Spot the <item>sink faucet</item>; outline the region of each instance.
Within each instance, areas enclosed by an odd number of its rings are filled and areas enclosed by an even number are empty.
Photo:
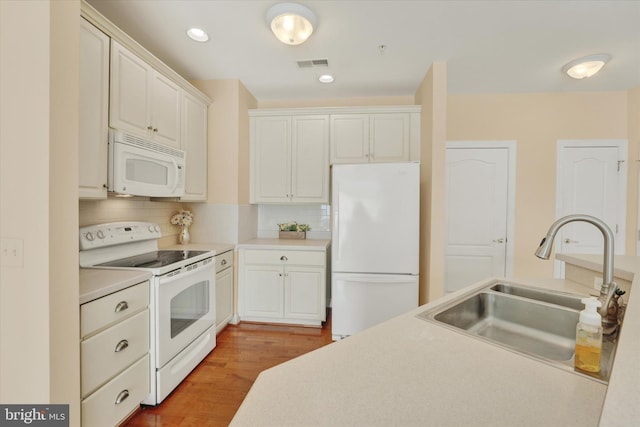
[[[574,214],[560,218],[552,224],[535,253],[538,258],[548,260],[552,249],[554,238],[561,227],[570,222],[580,221],[589,223],[597,227],[601,232],[604,238],[603,281],[598,299],[602,303],[598,311],[602,318],[604,333],[608,335],[615,333],[617,326],[617,299],[613,298],[617,288],[613,275],[614,267],[614,237],[610,228],[601,220],[592,216],[580,214]]]

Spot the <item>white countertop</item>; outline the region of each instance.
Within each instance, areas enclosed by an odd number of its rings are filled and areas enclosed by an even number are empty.
[[[137,270],[99,269],[80,268],[79,303],[83,304],[129,287],[149,279],[152,275],[148,272]],[[234,245],[230,244],[204,243],[195,243],[197,244],[177,245],[159,248],[165,250],[208,250],[218,254],[234,249]]]
[[[92,269],[79,268],[79,304],[83,304],[137,284],[149,279],[152,275],[148,272],[137,270]]]
[[[319,239],[277,239],[262,238],[258,239],[254,239],[237,244],[237,249],[245,249],[288,250],[326,250],[329,246],[331,240]]]
[[[232,421],[233,426],[276,426],[293,425],[316,426],[390,426],[458,425],[489,426],[591,426],[635,425],[640,418],[639,362],[640,298],[629,302],[611,378],[608,386],[573,373],[464,335],[438,325],[416,318],[416,314],[454,298],[458,293],[454,293],[396,318],[261,373]],[[510,282],[585,294],[585,287],[567,280],[549,279],[510,279]],[[467,288],[460,293],[487,285],[488,280]],[[635,274],[633,283],[640,286],[640,275]]]

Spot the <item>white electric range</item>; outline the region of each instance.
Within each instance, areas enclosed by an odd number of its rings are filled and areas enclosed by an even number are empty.
[[[160,228],[157,224],[145,222],[115,222],[88,226],[80,228],[80,266],[84,268],[98,268],[134,270],[138,269],[150,272],[153,276],[150,280],[150,312],[151,394],[142,403],[157,406],[194,369],[215,346],[215,255],[213,251],[167,250],[158,250],[158,240],[161,236]]]

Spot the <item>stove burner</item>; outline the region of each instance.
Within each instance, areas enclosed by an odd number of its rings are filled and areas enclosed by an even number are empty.
[[[208,251],[202,251],[186,250],[182,251],[178,250],[161,250],[116,260],[96,265],[98,267],[112,267],[135,268],[156,268],[166,266],[171,264],[198,256],[207,252]]]

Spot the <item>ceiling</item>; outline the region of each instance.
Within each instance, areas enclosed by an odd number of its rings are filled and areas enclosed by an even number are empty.
[[[527,92],[616,91],[640,86],[640,0],[608,0],[593,1],[571,0],[463,0],[394,0],[390,1],[340,0],[298,0],[318,16],[317,28],[307,42],[297,46],[285,45],[276,39],[265,21],[266,10],[278,1],[247,0],[86,0],[90,4],[160,59],[187,79],[239,79],[258,100],[316,99],[385,96],[413,96],[432,63],[439,60],[447,63],[448,93],[504,93]],[[588,79],[574,81],[560,72],[561,66],[575,58],[596,53],[609,53],[613,58],[598,75]],[[205,43],[192,42],[184,33],[193,26],[205,29],[211,38]],[[296,61],[327,58],[329,67],[299,69]],[[334,75],[335,83],[319,84],[318,75],[326,73]]]

